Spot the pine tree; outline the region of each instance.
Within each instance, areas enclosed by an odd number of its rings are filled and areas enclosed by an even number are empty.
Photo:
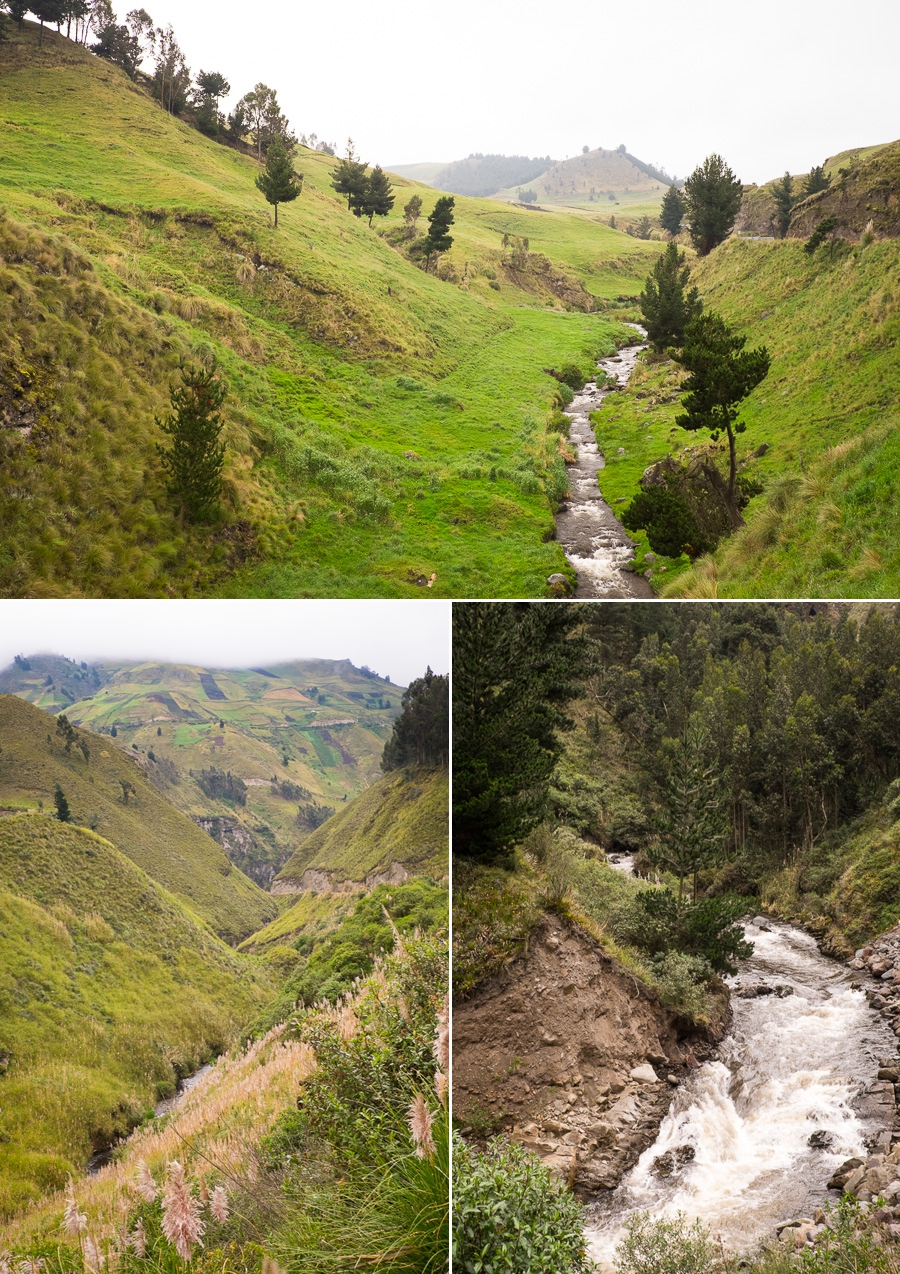
[[[711,154],[699,165],[685,182],[684,191],[687,212],[690,219],[690,235],[693,245],[701,256],[706,255],[725,239],[731,230],[742,200],[742,184],[719,154]]]
[[[370,228],[373,223],[374,216],[387,216],[393,207],[395,200],[390,180],[378,164],[367,177],[361,209],[362,214],[368,216]]]
[[[564,711],[570,701],[584,693],[580,684],[586,655],[586,643],[575,608],[548,602],[524,605],[514,603],[462,604],[453,609],[454,694],[452,704],[454,761],[453,808],[454,853],[491,862],[522,841],[546,814],[548,781],[562,750],[560,734],[572,725]]]
[[[667,759],[667,767],[659,791],[661,810],[654,824],[659,840],[647,852],[651,862],[669,869],[679,879],[678,904],[682,903],[684,879],[693,876],[695,899],[697,874],[702,868],[711,864],[722,852],[726,836],[726,820],[721,806],[719,776],[704,755],[710,750],[708,737],[700,724],[691,721]]]
[[[223,423],[219,412],[227,393],[227,386],[217,378],[217,365],[205,369],[191,369],[181,365],[182,385],[171,389],[172,412],[164,419],[157,418],[157,425],[172,439],[170,448],[158,447],[164,469],[169,475],[168,489],[180,500],[182,521],[186,512],[194,521],[210,516],[217,506],[222,484],[221,474],[224,462],[225,446],[219,441]]]
[[[687,430],[709,429],[713,440],[717,440],[723,429],[727,434],[729,445],[729,476],[725,496],[725,507],[733,527],[738,528],[744,525],[736,500],[737,467],[735,434],[744,431],[745,427],[738,419],[737,405],[768,375],[770,360],[765,346],[744,352],[746,338],[738,336],[718,315],[708,312],[693,319],[686,329],[684,348],[674,358],[691,374],[683,385],[685,414],[676,417],[676,424]]]
[[[825,173],[823,165],[813,166],[807,177],[804,185],[803,196],[804,198],[829,188],[830,184],[830,179]]]
[[[793,178],[787,170],[782,179],[773,183],[772,187],[776,210],[774,220],[777,236],[783,239],[786,235],[790,222],[791,212],[795,201],[793,193]]]
[[[429,666],[424,676],[413,681],[403,694],[401,716],[394,721],[392,734],[383,751],[382,770],[388,772],[408,765],[427,766],[446,766],[449,753],[449,677],[435,675]]]
[[[688,323],[702,311],[702,305],[696,287],[686,291],[690,277],[690,270],[685,255],[674,242],[670,242],[663,253],[658,257],[640,298],[642,311],[649,339],[655,350],[660,351],[672,345],[681,348]]]
[[[455,206],[455,199],[451,196],[443,196],[438,199],[432,212],[427,219],[429,224],[429,229],[423,246],[427,269],[433,255],[447,252],[454,241],[448,232],[450,227],[454,224],[453,210]]]
[[[673,184],[668,189],[662,202],[660,217],[660,224],[662,229],[673,235],[679,234],[684,210],[682,198]]]
[[[255,184],[275,210],[275,229],[278,225],[278,204],[292,201],[300,195],[302,188],[302,175],[295,173],[283,141],[280,137],[276,137],[269,146],[267,151],[264,172],[256,177]]]
[[[71,822],[71,812],[65,795],[59,783],[55,786],[54,801],[57,813],[57,819],[62,822]]]
[[[355,152],[352,139],[348,138],[346,154],[339,160],[332,173],[332,187],[339,195],[346,196],[348,212],[355,209],[358,216],[359,214],[367,183],[367,163],[359,159]]]

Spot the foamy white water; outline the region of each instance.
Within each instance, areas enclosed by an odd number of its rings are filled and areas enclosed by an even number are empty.
[[[720,1047],[718,1060],[703,1065],[677,1092],[657,1139],[619,1186],[589,1212],[589,1251],[604,1271],[611,1271],[613,1254],[628,1215],[638,1209],[668,1216],[680,1211],[703,1220],[731,1251],[745,1251],[772,1235],[774,1224],[792,1215],[810,1215],[825,1195],[825,1185],[838,1163],[861,1152],[877,1125],[860,1118],[850,1105],[877,1068],[880,1057],[895,1053],[896,1040],[868,1006],[863,994],[850,988],[852,975],[846,967],[821,956],[812,937],[781,924],[767,933],[748,925],[746,932],[756,949],[734,981],[789,985],[795,994],[734,1000],[734,1029]],[[692,1147],[695,1158],[669,1178],[651,1172],[655,1159],[683,1145]],[[831,1133],[829,1149],[813,1149],[808,1142],[815,1131]]]
[[[567,558],[577,572],[578,580],[575,596],[579,598],[651,598],[655,595],[647,580],[623,569],[635,557],[632,541],[600,493],[596,476],[606,463],[600,452],[589,417],[590,412],[597,409],[610,391],[591,381],[579,392],[565,410],[570,419],[570,439],[576,454],[575,462],[566,466],[571,499],[562,506],[557,516],[557,540],[562,544]],[[624,387],[632,374],[639,353],[646,345],[637,344],[622,349],[615,355],[600,361],[597,367],[607,376],[614,376],[619,386]],[[643,338],[645,329],[632,324]]]

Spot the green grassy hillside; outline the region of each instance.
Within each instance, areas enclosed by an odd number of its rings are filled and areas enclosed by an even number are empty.
[[[68,1171],[79,1177],[91,1152],[106,1146],[151,1112],[156,1099],[174,1090],[176,1080],[228,1045],[275,988],[269,976],[215,938],[195,916],[102,836],[36,813],[0,816],[0,1088],[0,1218],[64,1183]],[[4,699],[2,725],[4,771],[18,742],[11,743]],[[13,701],[19,713],[32,714],[36,711]]]
[[[11,809],[54,811],[54,789],[59,783],[67,799],[74,823],[91,826],[227,942],[237,942],[275,915],[275,902],[231,863],[214,840],[165,800],[149,781],[143,766],[120,750],[110,738],[81,731],[90,756],[86,759],[76,743],[67,754],[64,739],[56,734],[57,723],[50,715],[14,696],[0,694],[0,807]]]
[[[900,330],[897,284],[900,244],[891,238],[837,250],[833,261],[827,244],[811,259],[797,240],[754,242],[731,239],[691,267],[705,304],[718,312],[754,345],[766,344],[773,362],[768,376],[744,403],[741,416],[748,428],[739,439],[739,455],[745,458],[764,443],[770,450],[752,463],[752,473],[766,488],[745,509],[746,527],[689,570],[686,557],[675,561],[659,557],[653,569],[668,596],[733,598],[798,597],[896,597],[900,588],[899,527],[895,495],[898,449],[900,371],[894,351]],[[645,363],[626,392],[608,397],[597,416],[597,437],[608,461],[598,480],[605,497],[619,508],[634,495],[644,469],[667,453],[706,443],[709,436],[688,434],[673,424],[679,411],[678,370],[673,363]],[[644,566],[645,533],[641,532],[638,570]]]
[[[550,524],[548,501],[563,481],[558,434],[545,428],[555,386],[542,368],[591,358],[626,337],[618,323],[595,312],[636,294],[657,250],[585,217],[499,208],[491,201],[458,199],[454,243],[437,276],[424,274],[400,250],[403,203],[418,189],[429,211],[434,192],[397,178],[397,205],[381,234],[349,214],[330,188],[333,160],[319,152],[299,151],[304,195],[284,211],[277,234],[255,184],[256,161],[212,142],[168,114],[116,69],[49,31],[38,50],[35,27],[28,24],[0,47],[0,405],[2,453],[0,591],[5,596],[126,595],[419,596],[433,575],[430,596],[543,595],[547,575],[564,567],[560,546],[545,540]],[[180,359],[201,362],[217,357],[231,389],[226,407],[228,454],[222,521],[208,528],[180,528],[155,448]]]
[[[346,888],[349,882],[363,882],[378,876],[389,877],[393,864],[398,864],[410,875],[428,875],[442,880],[448,873],[448,776],[445,770],[409,770],[390,772],[314,832],[295,853],[276,878],[273,892],[299,892],[305,872],[327,872],[331,884]],[[312,884],[305,888],[322,889],[322,884]]]
[[[51,712],[65,711],[72,722],[103,735],[130,754],[164,798],[202,825],[222,844],[231,860],[264,888],[328,809],[335,810],[379,777],[382,752],[399,708],[403,689],[344,660],[306,660],[271,668],[219,670],[168,664],[101,663],[88,668],[55,656],[31,655],[0,673],[0,693],[13,693]],[[219,791],[207,778],[212,770],[237,776],[245,789]]]

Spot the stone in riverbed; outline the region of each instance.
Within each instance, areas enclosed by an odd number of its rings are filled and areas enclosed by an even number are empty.
[[[663,1178],[667,1178],[677,1173],[685,1164],[695,1160],[695,1149],[690,1144],[678,1147],[659,1156],[654,1161],[650,1170],[654,1175]]]
[[[807,1143],[810,1148],[817,1149],[828,1149],[834,1141],[834,1135],[830,1131],[824,1130],[817,1130],[810,1135]]]
[[[647,1063],[633,1068],[630,1072],[630,1078],[640,1083],[658,1083],[659,1079],[653,1067]]]

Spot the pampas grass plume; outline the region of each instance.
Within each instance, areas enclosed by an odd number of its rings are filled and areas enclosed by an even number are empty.
[[[210,1211],[216,1221],[220,1223],[225,1223],[228,1218],[228,1213],[227,1193],[224,1186],[218,1185],[213,1189],[210,1204]]]
[[[152,1175],[144,1159],[139,1161],[135,1185],[136,1191],[145,1202],[150,1203],[154,1202],[157,1196],[157,1189]]]
[[[126,1241],[127,1245],[133,1250],[138,1259],[143,1259],[146,1252],[146,1232],[144,1226],[143,1220],[139,1218],[136,1223],[134,1228],[127,1237]]]
[[[417,1094],[409,1108],[407,1117],[413,1140],[416,1147],[416,1155],[421,1158],[429,1157],[435,1153],[435,1146],[432,1135],[432,1114],[421,1094]]]
[[[90,1235],[85,1234],[82,1243],[82,1250],[86,1274],[100,1274],[104,1261],[97,1244]]]
[[[201,1241],[205,1226],[199,1215],[200,1207],[199,1201],[193,1194],[189,1183],[185,1180],[184,1169],[178,1161],[170,1161],[167,1166],[167,1178],[163,1193],[163,1206],[162,1229],[165,1236],[184,1260],[190,1260],[192,1247]]]
[[[65,1203],[63,1217],[63,1230],[68,1237],[78,1237],[87,1227],[87,1216],[83,1213],[79,1212],[75,1195],[73,1181],[70,1174],[65,1190]]]

